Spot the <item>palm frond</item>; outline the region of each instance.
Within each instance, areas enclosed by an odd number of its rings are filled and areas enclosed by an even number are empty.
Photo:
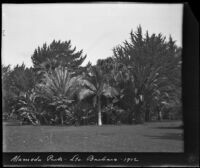
[[[75,88],[77,81],[78,83],[78,78],[74,77],[71,77],[71,73],[67,70],[67,68],[62,67],[58,67],[50,73],[47,73],[46,71],[44,78],[43,83],[39,85],[40,89],[41,87],[47,97],[59,96],[70,97],[70,90],[74,90],[71,88]]]

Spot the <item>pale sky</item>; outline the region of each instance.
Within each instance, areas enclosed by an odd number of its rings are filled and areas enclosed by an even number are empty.
[[[105,3],[67,4],[62,4],[3,4],[2,7],[2,63],[5,65],[11,64],[13,66],[24,62],[27,67],[32,66],[31,56],[36,48],[44,43],[50,44],[54,39],[57,40],[66,41],[71,40],[73,48],[75,45],[79,51],[82,48],[87,57],[83,64],[84,66],[90,60],[94,65],[98,59],[112,56],[112,48],[130,38],[129,34],[131,30],[135,31],[138,25],[141,25],[144,33],[148,30],[149,34],[156,33],[156,34],[161,33],[168,38],[170,34],[178,46],[182,46],[182,24],[183,4],[159,4],[125,3]]]

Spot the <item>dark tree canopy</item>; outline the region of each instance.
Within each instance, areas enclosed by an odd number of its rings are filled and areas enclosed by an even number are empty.
[[[34,66],[34,68],[40,68],[42,67],[46,69],[46,70],[53,69],[54,69],[59,66],[63,66],[68,68],[71,69],[75,69],[79,67],[82,64],[86,57],[86,56],[87,55],[83,56],[83,50],[77,51],[76,52],[76,47],[72,48],[71,41],[65,41],[63,42],[54,40],[48,47],[46,43],[41,47],[38,47],[34,52],[31,58]]]
[[[114,63],[114,59],[111,57],[107,57],[109,58],[102,59],[98,59],[97,62],[97,66],[101,66],[101,70],[102,69],[104,73],[108,73],[113,69]]]
[[[35,75],[32,68],[28,68],[23,64],[21,65],[17,65],[9,72],[9,76],[8,74],[7,77],[3,82],[4,87],[6,92],[11,92],[16,95],[19,95],[20,93],[24,93],[29,91],[34,88],[35,84]]]
[[[135,91],[135,102],[133,101],[132,105],[135,104],[136,114],[138,111],[142,116],[143,107],[146,106],[146,109],[149,109],[149,105],[153,106],[156,102],[156,106],[163,106],[164,103],[168,105],[180,98],[181,70],[181,48],[177,47],[171,36],[170,36],[168,41],[164,40],[167,39],[161,35],[163,34],[152,34],[150,37],[148,31],[146,33],[143,37],[142,29],[140,25],[134,34],[131,30],[130,37],[130,42],[125,40],[124,45],[117,46],[113,50],[114,56],[119,64],[122,64],[125,69],[133,80],[130,80]],[[176,101],[180,103],[180,100]],[[138,117],[141,118],[141,116]]]

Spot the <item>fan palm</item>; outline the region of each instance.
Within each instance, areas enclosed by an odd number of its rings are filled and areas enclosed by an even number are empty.
[[[44,75],[43,82],[38,85],[42,94],[44,95],[44,97],[51,101],[50,105],[54,106],[56,110],[57,114],[59,114],[61,122],[62,126],[64,122],[63,118],[64,114],[68,114],[70,115],[69,107],[70,105],[73,101],[72,99],[74,94],[76,91],[76,82],[78,78],[79,77],[72,77],[72,73],[69,72],[66,67],[58,67],[54,69],[56,70],[52,70],[49,72],[45,72]]]

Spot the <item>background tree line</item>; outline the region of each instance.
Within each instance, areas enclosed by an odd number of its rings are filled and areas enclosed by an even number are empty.
[[[91,65],[90,61],[85,67],[81,66],[86,57],[83,53],[83,50],[76,51],[76,47],[73,48],[70,41],[63,42],[54,40],[48,47],[46,43],[41,47],[36,48],[31,58],[34,66],[28,69],[24,64],[15,66],[12,70],[10,66],[2,66],[3,98],[3,113],[5,118],[15,118],[34,125],[43,124],[64,124],[68,125],[95,124],[101,125],[108,124],[127,123],[125,124],[141,123],[152,120],[173,119],[179,119],[182,117],[181,86],[181,53],[182,49],[176,45],[171,36],[167,39],[161,34],[155,34],[149,35],[147,30],[144,36],[140,25],[135,32],[131,31],[129,40],[127,40],[113,48],[113,56],[105,59],[99,59],[95,65]]]

